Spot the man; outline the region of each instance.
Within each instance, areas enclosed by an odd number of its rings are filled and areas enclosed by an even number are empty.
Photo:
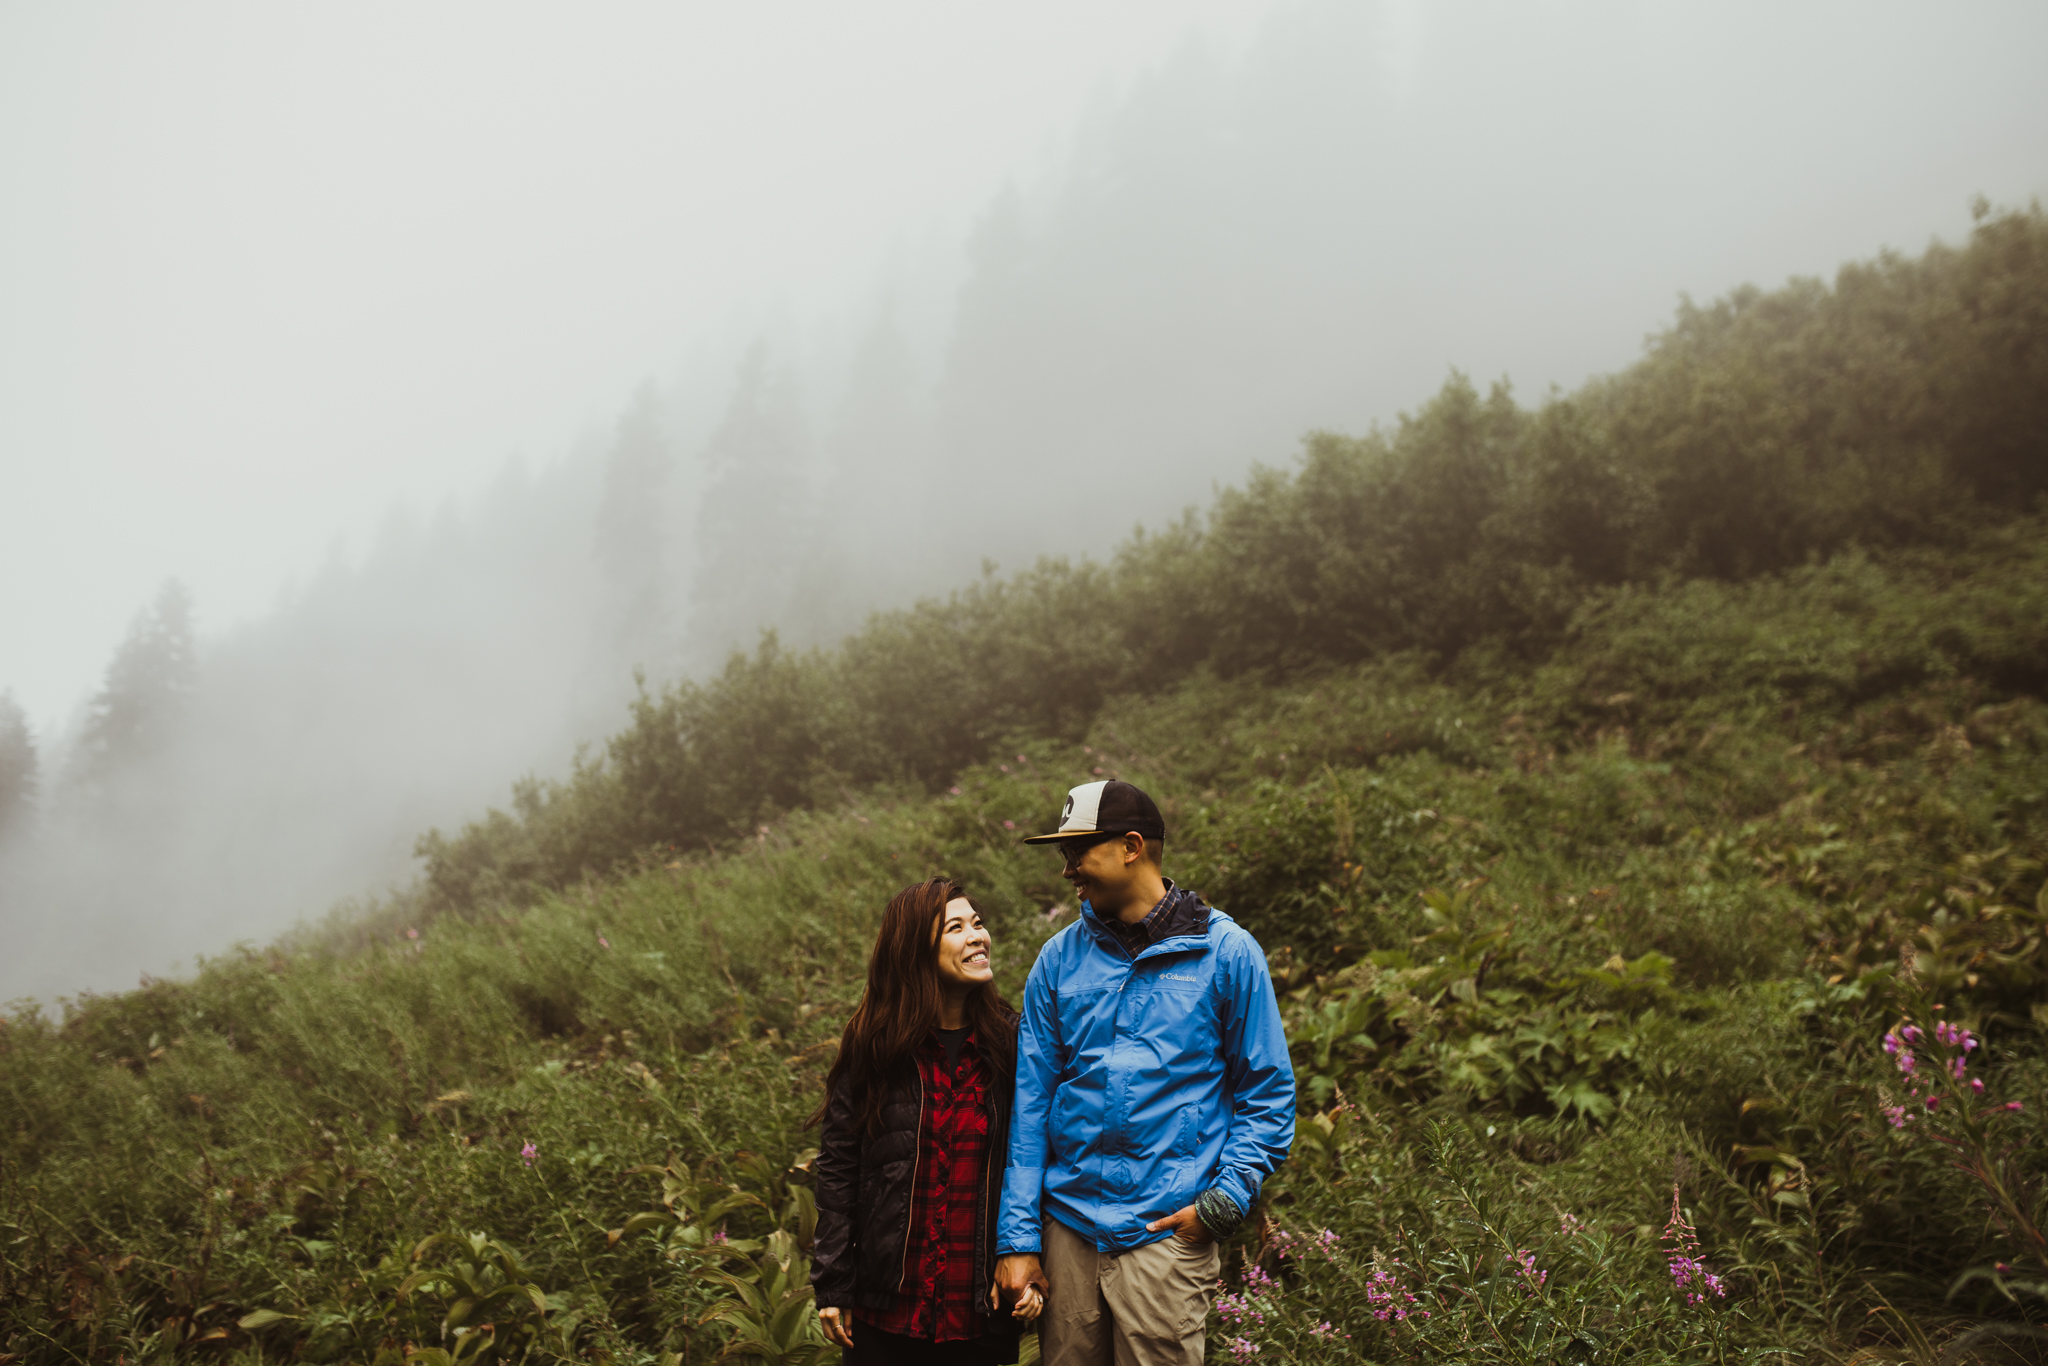
[[[1284,1159],[1292,1139],[1295,1087],[1275,994],[1260,947],[1247,931],[1162,875],[1165,824],[1154,801],[1130,783],[1112,780],[1072,788],[1058,830],[1025,842],[1058,844],[1067,878],[1081,898],[1081,915],[1043,948],[1025,987],[1009,1162],[997,1231],[998,1286],[1011,1296],[1037,1285],[1046,1294],[1041,1344],[1047,1366],[1133,1366],[1202,1362],[1208,1306],[1221,1265],[1215,1239],[1229,1235],[1249,1215],[1263,1179]]]

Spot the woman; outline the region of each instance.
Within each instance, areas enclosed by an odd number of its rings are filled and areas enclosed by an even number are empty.
[[[815,1175],[818,1210],[811,1277],[822,1328],[850,1365],[994,1366],[1017,1361],[1019,1332],[1043,1307],[1034,1289],[1005,1314],[994,1290],[995,1239],[1014,1079],[1017,1017],[993,987],[988,933],[977,907],[954,881],[934,879],[903,890],[887,906],[872,958],[864,996],[846,1026],[815,1123],[823,1124]]]

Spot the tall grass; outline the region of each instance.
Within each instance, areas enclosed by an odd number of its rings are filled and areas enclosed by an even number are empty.
[[[877,787],[765,823],[734,848],[643,853],[635,870],[456,913],[419,898],[128,993],[71,1002],[57,1019],[18,1009],[0,1032],[0,1352],[25,1361],[535,1359],[707,1361],[729,1348],[784,1361],[818,1356],[802,1288],[808,1114],[859,980],[873,919],[894,889],[939,870],[968,881],[993,913],[1001,983],[1014,995],[1039,944],[1075,913],[1050,859],[1015,842],[1050,819],[1070,783],[1117,773],[1159,794],[1173,832],[1168,871],[1244,920],[1271,953],[1302,1086],[1301,1136],[1252,1227],[1233,1244],[1211,1349],[1222,1360],[1684,1361],[2029,1350],[2048,1268],[2032,1269],[2015,1207],[2040,1224],[2048,783],[2040,526],[2030,523],[1963,551],[1840,559],[1745,583],[1619,588],[1584,605],[1538,668],[1475,649],[1446,670],[1401,655],[1271,680],[1198,671],[1164,693],[1109,698],[1081,737],[1016,741],[939,789]],[[2001,1109],[1985,1153],[2013,1194],[2004,1211],[1935,1130],[1885,1120],[1900,1095],[1884,1032],[1931,1006],[1983,1039],[1976,1073]],[[1713,1294],[1674,1274],[1673,1194]]]

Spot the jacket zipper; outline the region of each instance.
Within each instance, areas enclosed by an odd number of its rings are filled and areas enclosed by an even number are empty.
[[[904,1248],[899,1269],[898,1295],[902,1293],[907,1282],[909,1257],[913,1242],[913,1228],[918,1171],[921,1160],[925,1118],[926,1098],[922,1066],[919,1065],[916,1072],[919,1095],[919,1116],[914,1141],[914,1153],[910,1187],[911,1197],[906,1203]]]
[[[1007,1159],[1007,1124],[1003,1119],[1000,1106],[991,1093],[986,1102],[990,1120],[990,1142],[984,1154],[984,1172],[982,1180],[982,1237],[977,1250],[987,1282],[992,1288],[995,1254],[995,1234],[990,1227],[991,1201],[1001,1194],[994,1187],[993,1176],[996,1161]],[[999,1074],[993,1085],[1002,1085]]]

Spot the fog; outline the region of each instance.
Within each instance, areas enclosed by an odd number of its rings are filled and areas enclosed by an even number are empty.
[[[636,683],[701,674],[772,626],[790,644],[830,643],[870,612],[1048,555],[1103,554],[1324,428],[1363,430],[1425,400],[1452,370],[1511,381],[1525,402],[1627,364],[1678,302],[1964,234],[1973,196],[2019,204],[2048,190],[2048,12],[2037,6],[1216,3],[1048,6],[1026,16],[935,5],[544,10],[16,7],[0,14],[0,682],[0,952],[0,998],[115,988],[407,881],[420,832],[461,823],[619,726]]]

